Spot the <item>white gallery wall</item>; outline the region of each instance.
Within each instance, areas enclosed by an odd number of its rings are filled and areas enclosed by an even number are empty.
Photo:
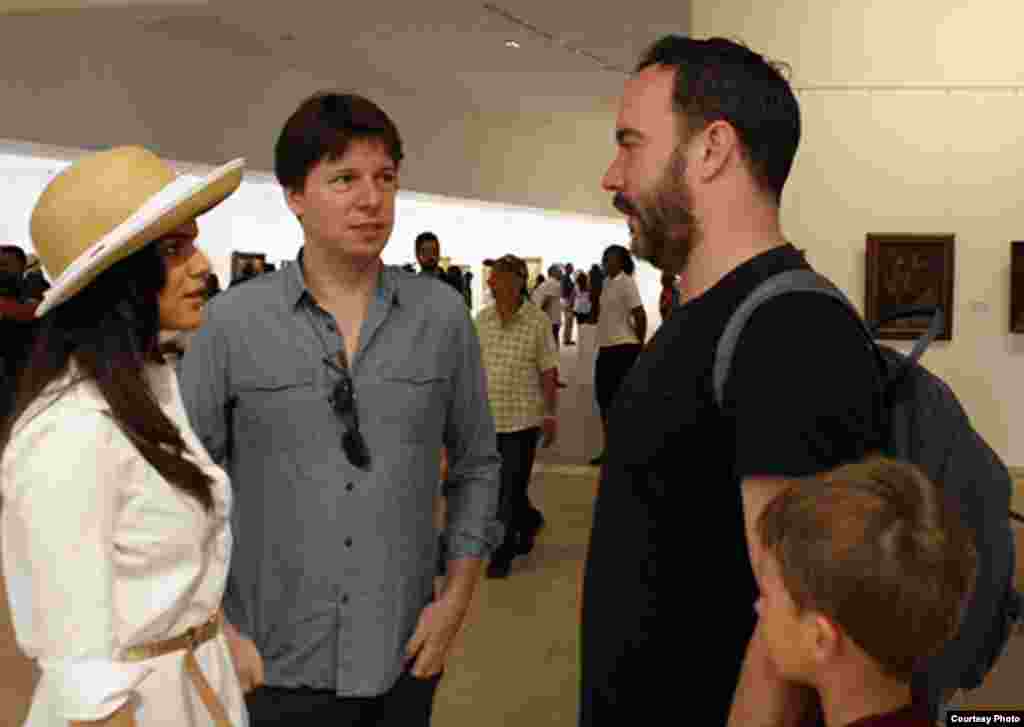
[[[382,256],[386,263],[399,265],[415,261],[414,239],[423,230],[435,231],[442,243],[442,253],[454,264],[469,266],[474,273],[474,314],[482,302],[480,269],[484,259],[511,252],[522,257],[540,257],[545,270],[549,264],[571,262],[578,269],[598,263],[607,244],[628,244],[628,230],[621,218],[590,216],[402,191],[399,195],[394,232]],[[286,207],[281,189],[272,176],[261,172],[247,172],[240,189],[219,207],[200,218],[200,245],[208,255],[223,287],[230,281],[230,260],[232,251],[265,252],[270,263],[293,259],[302,245],[302,229]],[[0,140],[0,243],[14,243],[31,253],[34,249],[28,233],[31,210],[48,181],[84,151]],[[638,260],[635,277],[648,315],[650,336],[660,322],[658,307],[660,272]],[[206,167],[173,162],[180,173],[196,176],[210,170]]]
[[[1009,333],[1010,241],[1024,239],[1024,60],[1019,51],[1019,30],[1024,22],[1024,5],[1003,0],[924,0],[823,3],[801,0],[768,4],[747,0],[726,3],[694,3],[691,30],[696,37],[721,36],[737,38],[759,52],[790,64],[803,115],[803,137],[783,203],[783,230],[800,247],[806,247],[812,264],[842,287],[858,305],[864,305],[865,235],[870,232],[956,233],[953,341],[933,344],[923,362],[950,383],[980,431],[1011,467],[1024,465],[1024,338]]]

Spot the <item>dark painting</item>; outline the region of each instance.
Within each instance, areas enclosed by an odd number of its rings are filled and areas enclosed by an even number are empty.
[[[1013,241],[1011,245],[1011,260],[1010,333],[1024,333],[1024,241]]]
[[[874,326],[889,313],[898,308],[912,306],[942,306],[945,324],[937,340],[952,340],[953,323],[954,235],[886,234],[869,234],[867,238],[866,293],[865,315],[870,326]],[[879,339],[914,340],[927,331],[929,318],[921,317],[888,322],[879,331]]]
[[[231,281],[233,284],[257,277],[265,272],[266,260],[266,253],[246,252],[234,251],[231,257]]]

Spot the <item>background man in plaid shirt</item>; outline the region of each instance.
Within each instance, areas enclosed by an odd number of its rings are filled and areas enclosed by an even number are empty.
[[[498,515],[506,530],[503,543],[493,555],[487,573],[490,578],[507,578],[513,557],[529,552],[544,521],[540,512],[530,504],[527,491],[539,437],[543,434],[543,446],[550,446],[557,438],[557,377],[558,353],[549,316],[528,300],[526,263],[513,255],[506,255],[495,261],[484,261],[492,266],[490,285],[495,295],[495,304],[482,310],[476,320],[487,380],[489,400],[496,427],[498,449],[502,458],[500,495]]]

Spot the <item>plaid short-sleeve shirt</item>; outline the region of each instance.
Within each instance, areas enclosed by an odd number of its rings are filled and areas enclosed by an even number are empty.
[[[544,397],[540,374],[558,366],[558,354],[550,321],[547,315],[531,302],[524,302],[508,321],[503,323],[495,306],[487,307],[478,314],[476,322],[487,380],[489,401],[497,432],[515,432],[538,426],[544,415]]]

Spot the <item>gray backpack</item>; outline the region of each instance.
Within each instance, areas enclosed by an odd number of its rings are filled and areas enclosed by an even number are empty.
[[[909,308],[892,312],[878,326],[898,318],[931,316],[931,328],[915,344],[909,356],[874,341],[877,329],[869,329],[845,295],[825,278],[808,268],[778,273],[753,291],[730,318],[717,346],[713,375],[715,399],[721,408],[732,358],[744,326],[759,305],[777,296],[792,292],[818,292],[842,303],[863,328],[866,344],[878,359],[886,434],[885,455],[916,464],[960,506],[962,515],[975,536],[978,555],[977,585],[959,632],[938,655],[924,663],[914,682],[932,701],[945,690],[978,688],[1003,650],[1015,622],[1021,617],[1022,599],[1013,587],[1015,557],[1010,508],[1012,479],[1005,465],[973,427],[958,399],[946,383],[919,364],[920,356],[943,328],[942,308]]]

